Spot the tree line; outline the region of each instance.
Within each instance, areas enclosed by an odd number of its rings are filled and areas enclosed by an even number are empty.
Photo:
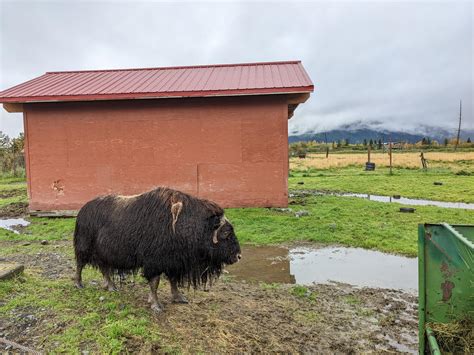
[[[6,134],[0,131],[0,167],[2,175],[24,176],[25,172],[24,159],[24,134],[20,133],[18,137],[11,138]]]
[[[313,152],[322,152],[330,150],[335,151],[341,150],[339,151],[351,150],[356,151],[360,150],[364,151],[368,149],[369,145],[372,150],[385,150],[388,148],[389,142],[385,142],[381,139],[363,139],[362,143],[351,143],[350,138],[327,142],[309,141],[302,141],[289,144],[289,149],[291,156],[300,155]],[[457,138],[445,138],[441,143],[428,137],[425,137],[417,143],[399,142],[392,142],[393,149],[398,150],[423,149],[435,149],[459,146],[461,148],[474,148],[474,145],[471,141],[471,137],[464,141],[462,139],[457,146]]]

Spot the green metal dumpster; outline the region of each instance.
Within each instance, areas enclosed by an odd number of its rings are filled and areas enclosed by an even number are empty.
[[[421,355],[427,352],[434,354],[441,354],[435,334],[429,324],[450,323],[467,320],[474,320],[474,225],[451,225],[444,223],[442,224],[431,224],[419,225],[418,253],[419,261],[419,351]]]

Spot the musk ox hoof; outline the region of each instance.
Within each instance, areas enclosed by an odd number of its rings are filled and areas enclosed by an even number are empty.
[[[184,296],[180,294],[172,297],[172,303],[184,304],[188,304],[189,303],[185,296]]]
[[[84,286],[81,282],[75,281],[75,283],[74,283],[76,288],[80,289],[84,288]]]
[[[156,314],[159,314],[163,312],[164,310],[163,306],[159,304],[152,304],[151,307],[152,311]]]
[[[108,291],[112,292],[116,292],[119,290],[115,287],[117,286],[109,285],[104,285],[103,288]]]

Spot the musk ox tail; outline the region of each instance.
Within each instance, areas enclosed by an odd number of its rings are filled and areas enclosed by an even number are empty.
[[[78,265],[84,265],[90,262],[91,255],[93,251],[93,249],[95,234],[91,229],[86,226],[82,225],[78,219],[75,226],[73,244],[74,242],[74,249],[76,261]]]
[[[77,263],[85,265],[89,262],[89,257],[93,247],[93,237],[89,231],[77,221],[75,226],[73,244],[74,242],[74,250]]]
[[[102,205],[103,201],[100,199],[96,199],[87,203],[82,207],[77,216],[76,221],[73,241],[76,260],[78,266],[83,266],[89,263],[93,264],[93,260],[94,248],[100,227],[101,218],[98,214],[98,205]]]

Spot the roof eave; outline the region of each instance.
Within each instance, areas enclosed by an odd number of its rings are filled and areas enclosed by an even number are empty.
[[[314,85],[309,86],[284,88],[250,89],[246,90],[227,90],[205,91],[149,93],[100,94],[90,95],[69,95],[20,97],[0,97],[0,103],[30,103],[53,102],[93,101],[110,100],[160,99],[173,98],[209,97],[247,96],[266,95],[270,95],[279,94],[277,95],[304,93],[310,93],[314,91]]]

